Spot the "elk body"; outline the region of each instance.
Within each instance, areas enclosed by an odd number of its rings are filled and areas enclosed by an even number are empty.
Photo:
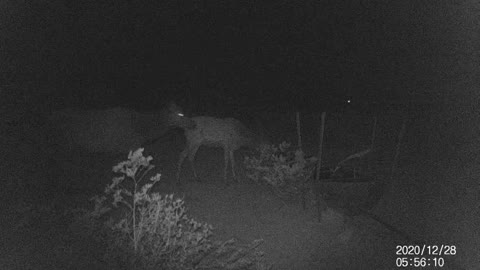
[[[178,163],[177,174],[177,182],[179,182],[181,170],[184,161],[188,156],[195,179],[198,177],[194,165],[195,156],[200,146],[221,147],[224,151],[224,179],[226,183],[227,179],[228,165],[231,164],[232,175],[235,180],[235,166],[234,152],[242,147],[248,147],[253,148],[259,145],[260,141],[259,137],[250,130],[239,121],[233,118],[227,118],[223,119],[204,116],[200,116],[191,118],[195,121],[195,128],[185,130],[186,142],[186,148],[181,152]]]
[[[195,122],[188,117],[184,117],[179,106],[171,102],[167,107],[155,113],[146,114],[137,112],[133,110],[124,108],[114,108],[102,110],[76,110],[70,109],[54,112],[49,119],[50,126],[53,126],[53,131],[49,134],[53,137],[54,143],[63,148],[71,150],[78,149],[91,153],[124,153],[137,148],[150,141],[152,141],[166,133],[172,127],[179,127],[183,129],[187,129],[195,127]]]

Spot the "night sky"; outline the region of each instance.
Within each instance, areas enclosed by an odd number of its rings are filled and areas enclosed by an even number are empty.
[[[44,0],[40,1],[1,1],[2,48],[1,78],[5,83],[18,82],[35,84],[35,92],[26,94],[35,100],[54,99],[54,104],[59,107],[80,104],[87,107],[125,106],[149,109],[155,108],[159,100],[179,99],[193,107],[209,104],[226,104],[232,106],[280,107],[312,110],[335,109],[349,96],[361,108],[372,102],[383,104],[442,104],[451,100],[452,89],[448,82],[464,72],[458,63],[470,60],[471,45],[461,40],[469,34],[459,33],[466,6],[451,0],[448,4],[430,1],[147,1],[100,0],[89,1]]]

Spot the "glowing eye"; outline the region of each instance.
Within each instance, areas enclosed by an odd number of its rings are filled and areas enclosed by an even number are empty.
[[[184,114],[180,113],[176,114],[181,117],[184,117]]]

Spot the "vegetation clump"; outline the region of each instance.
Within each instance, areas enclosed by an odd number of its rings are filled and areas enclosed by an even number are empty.
[[[104,195],[93,197],[94,207],[90,210],[82,210],[77,214],[77,218],[73,225],[83,233],[87,233],[106,245],[102,260],[109,265],[125,269],[267,269],[263,261],[263,254],[256,249],[263,240],[256,240],[251,245],[241,246],[233,239],[223,242],[209,240],[212,234],[212,226],[206,223],[198,222],[187,216],[184,199],[175,198],[173,194],[161,195],[157,193],[150,193],[151,187],[161,180],[161,175],[157,174],[147,179],[145,175],[155,167],[149,163],[153,157],[143,157],[143,149],[139,149],[128,154],[128,160],[124,161],[113,167],[113,171],[121,175],[112,179],[112,183],[105,188]],[[119,217],[114,218],[114,213],[121,213]]]
[[[316,157],[306,158],[302,150],[293,148],[288,142],[283,142],[277,146],[275,145],[267,145],[261,148],[258,155],[245,158],[244,162],[247,169],[247,177],[258,183],[264,183],[272,187],[276,194],[283,198],[289,198],[301,195],[307,183],[311,178],[314,172]]]

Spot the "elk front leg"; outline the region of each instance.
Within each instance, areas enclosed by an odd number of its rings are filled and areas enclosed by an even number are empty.
[[[239,181],[236,178],[235,167],[235,163],[234,152],[232,151],[229,152],[231,165],[232,170],[232,174],[233,178],[237,183]]]
[[[196,181],[197,180],[198,182],[198,178],[194,164],[196,154],[200,146],[198,145],[199,146],[195,146],[191,148],[190,148],[188,156],[189,156],[190,163],[192,171],[194,175]]]
[[[181,153],[179,157],[179,160],[177,166],[177,172],[176,179],[178,183],[180,180],[180,175],[182,166],[185,159],[188,155],[189,153],[188,148],[185,148]]]

